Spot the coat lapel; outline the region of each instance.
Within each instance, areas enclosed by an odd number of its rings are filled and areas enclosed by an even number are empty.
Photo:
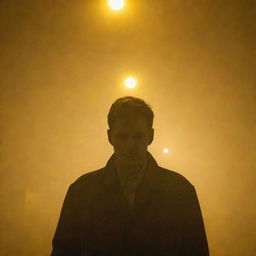
[[[105,252],[109,251],[114,252],[112,255],[122,255],[122,250],[126,251],[129,247],[136,248],[143,247],[144,241],[143,239],[148,232],[147,225],[149,218],[152,196],[155,192],[155,185],[157,182],[157,164],[153,157],[147,152],[147,165],[145,175],[142,182],[137,189],[133,207],[131,209],[121,190],[121,185],[114,167],[113,158],[113,154],[104,169],[103,176],[103,185],[99,192],[94,199],[97,203],[92,206],[97,208],[90,211],[95,214],[92,218],[92,234],[95,234],[90,239],[91,248],[99,248],[95,242],[96,240],[100,244],[100,248],[103,248]]]
[[[157,179],[157,170],[158,166],[157,163],[151,154],[147,151],[147,165],[145,175],[142,182],[138,187],[136,192],[134,204],[131,209],[129,205],[121,190],[121,186],[114,165],[114,153],[108,161],[104,171],[104,176],[103,197],[105,193],[112,195],[111,198],[116,202],[114,206],[119,206],[121,211],[127,216],[127,212],[133,216],[130,216],[136,218],[146,210],[148,203],[151,198],[152,192],[156,189]]]
[[[130,211],[129,206],[127,201],[122,192],[121,185],[115,169],[114,162],[114,154],[113,154],[108,161],[104,171],[103,190],[103,196],[107,194],[112,196],[108,198],[114,200],[116,208],[118,206],[121,211],[126,213]]]
[[[149,206],[150,206],[151,202],[152,196],[157,188],[157,167],[158,167],[157,163],[150,153],[148,151],[147,153],[147,165],[145,175],[142,182],[138,188],[137,188],[135,200],[133,208],[133,212],[135,219],[143,219],[145,216]]]

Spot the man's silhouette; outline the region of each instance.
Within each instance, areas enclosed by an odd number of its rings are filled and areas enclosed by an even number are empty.
[[[115,101],[112,105],[108,115],[108,139],[114,150],[114,154],[110,158],[104,168],[83,175],[70,186],[66,195],[57,227],[53,240],[53,248],[51,256],[148,256],[209,256],[207,241],[203,221],[197,196],[193,185],[181,175],[177,173],[158,166],[154,158],[147,150],[148,146],[152,143],[154,135],[153,124],[154,115],[151,109],[143,100],[132,97],[124,97]]]

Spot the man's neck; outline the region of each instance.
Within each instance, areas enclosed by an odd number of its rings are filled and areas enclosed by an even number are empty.
[[[115,158],[114,164],[115,162],[115,167],[118,173],[123,173],[125,176],[134,175],[140,171],[144,165],[146,160],[146,158],[145,157],[144,161],[137,165],[129,165],[122,162]]]

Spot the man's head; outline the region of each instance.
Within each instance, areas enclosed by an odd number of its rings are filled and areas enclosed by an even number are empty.
[[[128,168],[132,167],[136,168],[142,165],[146,157],[147,148],[153,140],[154,135],[154,131],[152,127],[153,123],[154,114],[149,105],[141,99],[128,96],[117,99],[112,105],[108,114],[108,123],[109,127],[108,132],[108,137],[110,144],[114,147],[115,157],[116,161],[120,163],[123,166]]]

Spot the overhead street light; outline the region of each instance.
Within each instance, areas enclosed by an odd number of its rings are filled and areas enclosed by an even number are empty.
[[[125,4],[124,0],[109,0],[108,2],[108,6],[112,9],[117,11],[122,9],[123,8]]]
[[[135,87],[137,83],[136,79],[133,77],[127,77],[124,82],[126,87],[131,89]]]
[[[163,150],[163,154],[164,152],[165,154],[169,153],[169,149],[168,148],[164,148]]]

